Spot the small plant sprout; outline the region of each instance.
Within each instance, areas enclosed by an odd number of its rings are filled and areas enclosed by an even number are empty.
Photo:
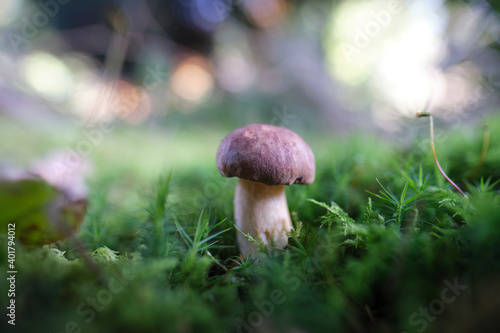
[[[487,152],[489,147],[490,137],[490,130],[489,128],[486,124],[483,129],[484,133],[483,136],[483,143],[481,151],[480,156],[476,165],[472,171],[470,172],[469,177],[470,177],[477,174],[477,173],[481,168],[486,158]]]
[[[236,227],[242,232],[237,233],[238,245],[244,258],[256,251],[258,247],[257,243],[261,241],[267,246],[282,248],[286,246],[288,242],[287,234],[292,228],[291,220],[283,185],[302,184],[307,185],[313,182],[315,175],[315,162],[313,153],[307,144],[296,133],[284,128],[270,125],[258,124],[252,124],[237,129],[224,138],[217,153],[217,164],[219,172],[226,177],[236,177],[240,178],[236,188],[234,203],[234,210]]]
[[[442,168],[438,160],[435,147],[434,136],[434,130],[433,117],[431,113],[426,111],[422,111],[424,112],[417,112],[416,114],[417,118],[424,117],[429,117],[430,123],[430,133],[431,147],[435,163],[438,169],[445,179],[461,194],[466,198],[468,198],[466,194],[461,190],[459,186],[452,181],[447,175]]]
[[[195,264],[195,258],[197,254],[206,255],[217,265],[227,272],[227,270],[212,254],[209,250],[228,247],[223,245],[215,245],[218,242],[217,237],[228,231],[229,229],[222,230],[211,235],[209,235],[211,232],[225,222],[225,220],[223,220],[211,227],[209,224],[208,214],[202,212],[199,217],[198,222],[193,235],[189,235],[180,225],[176,220],[175,223],[177,229],[188,248],[188,251],[186,259],[184,263],[186,267],[193,267]]]

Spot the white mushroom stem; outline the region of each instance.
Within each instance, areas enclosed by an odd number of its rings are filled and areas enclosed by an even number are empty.
[[[286,246],[288,241],[287,232],[291,230],[292,226],[285,193],[284,186],[269,186],[262,184],[240,179],[237,185],[235,193],[234,204],[235,223],[238,228],[246,234],[248,234],[258,241],[260,240],[267,245],[282,248]],[[237,237],[239,248],[244,258],[257,250],[257,245],[253,242],[247,239],[241,232],[237,232]]]

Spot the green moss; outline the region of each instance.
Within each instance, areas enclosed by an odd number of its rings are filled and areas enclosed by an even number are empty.
[[[87,332],[274,332],[380,331],[433,332],[455,320],[469,324],[487,316],[496,303],[484,295],[485,280],[495,289],[494,280],[500,275],[500,205],[499,192],[500,139],[494,135],[500,123],[497,119],[489,121],[492,135],[488,154],[481,168],[472,176],[467,172],[475,168],[482,140],[479,130],[469,134],[451,133],[437,147],[440,162],[452,178],[468,191],[469,200],[462,198],[436,171],[429,148],[423,151],[417,141],[408,149],[366,136],[354,136],[338,144],[323,136],[312,142],[317,158],[317,180],[309,187],[294,186],[287,189],[288,203],[297,229],[291,233],[288,249],[268,251],[258,263],[238,258],[232,214],[232,203],[235,181],[218,176],[214,162],[207,159],[187,169],[170,166],[171,176],[157,176],[166,170],[150,174],[142,164],[129,170],[113,167],[112,160],[99,160],[104,166],[90,181],[89,209],[78,236],[94,259],[103,278],[103,283],[80,257],[72,241],[63,241],[44,248],[28,249],[16,244],[16,327],[21,331],[61,332],[75,328]],[[0,257],[7,258],[7,237],[1,235]],[[453,291],[448,288],[455,282],[466,289]],[[122,149],[130,138],[117,136]],[[7,271],[7,261],[1,260],[0,270]],[[192,136],[188,144],[203,145]],[[3,291],[9,289],[5,279],[0,282]],[[2,293],[2,304],[7,305],[7,295]],[[482,297],[469,297],[477,291]],[[430,320],[421,314],[429,312]]]

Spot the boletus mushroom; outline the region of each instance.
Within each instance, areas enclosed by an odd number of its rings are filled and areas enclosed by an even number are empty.
[[[307,185],[313,182],[315,177],[315,163],[314,156],[310,148],[299,135],[288,129],[276,126],[263,124],[251,124],[235,130],[225,137],[221,143],[217,153],[217,166],[220,173],[226,177],[236,177],[240,178],[237,184],[234,200],[234,212],[236,225],[243,233],[247,234],[269,246],[272,245],[279,248],[286,247],[288,240],[287,232],[291,230],[292,226],[284,189],[284,185],[300,184]],[[246,257],[256,251],[257,245],[238,231],[237,238],[242,257]]]

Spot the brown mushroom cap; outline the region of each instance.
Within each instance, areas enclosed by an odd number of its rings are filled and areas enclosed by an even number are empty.
[[[315,161],[312,151],[299,135],[288,129],[276,126],[263,124],[251,124],[235,130],[225,137],[221,143],[217,155],[217,164],[219,172],[226,177],[236,177],[268,185],[274,185],[309,184],[313,182],[315,177]]]

